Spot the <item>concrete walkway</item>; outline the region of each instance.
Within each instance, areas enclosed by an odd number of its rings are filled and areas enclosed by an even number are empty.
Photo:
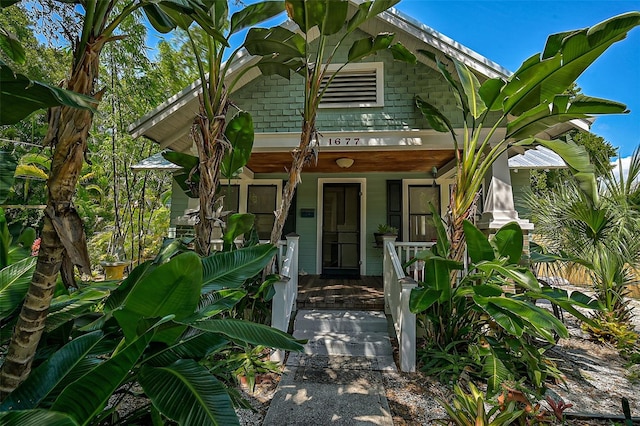
[[[381,371],[396,371],[393,358],[386,317],[383,312],[354,311],[299,310],[294,323],[294,337],[309,340],[304,354],[290,354],[281,380],[267,412],[263,425],[394,425],[385,393]]]

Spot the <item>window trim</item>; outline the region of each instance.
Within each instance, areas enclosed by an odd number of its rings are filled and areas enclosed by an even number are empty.
[[[350,108],[377,107],[384,107],[384,62],[361,62],[363,63],[343,64],[330,64],[327,68],[327,75],[343,72],[364,71],[375,71],[376,79],[376,102],[327,102],[321,101],[318,107],[323,109]]]
[[[428,186],[437,185],[440,189],[439,193],[440,197],[440,214],[444,219],[449,199],[448,186],[449,188],[448,182],[440,181],[432,178],[430,179],[402,179],[402,215],[403,231],[402,240],[405,241],[410,242],[409,237],[410,216],[409,207],[409,186]]]

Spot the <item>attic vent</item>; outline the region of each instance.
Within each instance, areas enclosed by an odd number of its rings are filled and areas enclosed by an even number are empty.
[[[360,64],[351,64],[342,69],[333,79],[330,85],[324,95],[319,107],[330,108],[371,107],[378,107],[383,106],[383,63],[362,63]],[[321,87],[323,90],[331,76],[326,74]]]

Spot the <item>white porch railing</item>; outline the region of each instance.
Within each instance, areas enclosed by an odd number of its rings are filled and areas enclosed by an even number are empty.
[[[298,290],[298,260],[299,236],[295,234],[290,234],[286,236],[286,245],[282,242],[278,244],[277,262],[279,273],[282,279],[274,284],[275,294],[272,300],[272,313],[271,326],[285,332],[287,332],[292,313],[295,309]],[[271,358],[272,361],[280,362],[284,361],[284,351],[277,350],[272,353]]]
[[[418,252],[425,250],[435,245],[435,242],[394,242],[396,253],[402,265],[412,259]],[[424,261],[417,261],[405,268],[405,274],[412,276],[415,281],[424,281],[424,269],[425,265]]]
[[[409,309],[409,301],[411,290],[417,286],[416,280],[406,276],[394,244],[395,236],[383,237],[384,258],[383,263],[383,280],[385,300],[385,313],[391,315],[399,345],[400,370],[407,372],[414,372],[416,364],[416,316]]]

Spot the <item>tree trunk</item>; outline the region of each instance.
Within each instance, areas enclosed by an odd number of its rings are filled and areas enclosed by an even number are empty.
[[[283,191],[282,202],[279,209],[277,210],[273,228],[270,237],[271,244],[277,244],[281,237],[286,219],[296,190],[297,185],[301,182],[301,175],[303,167],[316,158],[314,147],[316,146],[311,143],[313,138],[317,137],[315,127],[315,115],[312,121],[304,121],[303,125],[299,147],[292,152],[292,162],[288,180]]]
[[[37,265],[9,345],[8,352],[0,373],[0,399],[3,399],[28,377],[33,359],[44,329],[45,322],[55,289],[57,276],[63,263],[71,261],[84,273],[90,273],[89,262],[81,220],[71,203],[83,164],[87,138],[92,121],[92,112],[63,106],[50,109],[49,129],[44,142],[50,142],[54,148],[50,174],[47,182],[48,198]],[[103,38],[90,41],[82,58],[75,66],[67,85],[67,89],[86,95],[92,95],[99,68],[99,54],[104,42]],[[99,100],[101,93],[94,97]]]
[[[220,104],[212,123],[207,116],[202,99],[200,97],[200,113],[195,119],[191,130],[191,134],[198,151],[200,180],[198,190],[199,204],[199,220],[195,226],[196,244],[196,251],[203,256],[208,256],[211,252],[211,242],[216,222],[219,218],[216,209],[217,191],[219,183],[219,177],[220,165],[224,156],[227,145],[223,137],[226,124],[226,115],[228,106],[226,90],[221,98]]]

